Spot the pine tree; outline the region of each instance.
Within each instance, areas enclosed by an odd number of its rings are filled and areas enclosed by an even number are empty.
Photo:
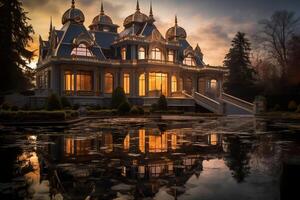
[[[34,32],[32,26],[28,22],[29,18],[26,16],[27,14],[22,7],[22,3],[18,0],[0,0],[0,93],[4,94],[2,93],[17,91],[21,91],[32,87],[32,83],[33,75],[34,71],[27,65],[32,59],[35,53],[26,49],[32,40],[31,34],[35,33]]]
[[[254,84],[255,79],[254,78],[255,71],[253,69],[251,65],[250,56],[251,47],[249,40],[246,38],[244,33],[238,32],[232,41],[231,47],[228,54],[225,56],[224,65],[226,67],[229,69],[229,74],[226,81],[224,85],[224,91],[232,95],[248,100],[254,98],[255,89]]]

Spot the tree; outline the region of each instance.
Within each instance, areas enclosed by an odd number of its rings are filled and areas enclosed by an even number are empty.
[[[113,91],[112,96],[111,104],[112,108],[116,108],[117,109],[122,103],[127,102],[127,98],[123,88],[122,87],[118,87]]]
[[[27,17],[27,13],[23,10],[21,1],[15,0],[0,0],[0,53],[0,65],[1,69],[0,78],[0,93],[3,93],[13,91],[21,91],[28,88],[32,86],[33,71],[28,65],[33,58],[35,52],[27,50],[27,48],[32,40],[31,34],[35,33],[34,32],[32,26],[28,22],[29,18]]]
[[[262,29],[258,37],[261,43],[267,50],[272,58],[280,65],[281,73],[281,77],[284,81],[287,77],[288,57],[288,42],[294,34],[296,30],[297,26],[299,22],[299,18],[296,18],[294,12],[289,12],[285,10],[277,11],[272,15],[270,19],[266,19],[259,22],[262,27]]]
[[[224,65],[226,67],[229,69],[229,74],[227,80],[224,84],[225,91],[235,96],[245,99],[249,100],[254,98],[254,80],[255,82],[254,75],[255,71],[253,69],[251,65],[250,58],[250,53],[251,49],[249,40],[246,38],[244,33],[238,32],[232,41],[231,47],[228,54],[225,56]]]

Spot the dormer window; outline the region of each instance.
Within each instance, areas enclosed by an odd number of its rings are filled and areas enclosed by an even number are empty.
[[[189,54],[184,60],[183,64],[185,65],[192,66],[196,66],[194,59],[192,56],[192,55]]]
[[[126,60],[126,48],[125,47],[121,49],[121,56],[122,60]]]
[[[169,50],[168,53],[168,61],[170,62],[174,62],[174,50]]]
[[[140,47],[138,53],[138,59],[140,60],[145,59],[145,48],[144,47]]]
[[[162,54],[160,49],[158,48],[153,48],[151,51],[151,58],[154,60],[162,60]]]
[[[92,57],[93,56],[91,52],[87,47],[86,45],[82,43],[83,44],[79,44],[79,46],[74,48],[73,49],[71,53],[71,55],[84,56]]]

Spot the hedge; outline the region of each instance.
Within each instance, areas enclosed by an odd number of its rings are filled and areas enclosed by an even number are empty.
[[[45,121],[49,120],[54,121],[58,121],[65,120],[66,118],[66,113],[63,111],[56,111],[52,112],[46,111],[19,111],[15,112],[11,111],[0,111],[0,121]]]

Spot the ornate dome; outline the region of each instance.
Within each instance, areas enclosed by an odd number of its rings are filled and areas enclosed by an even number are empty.
[[[85,20],[85,19],[84,15],[82,11],[76,8],[75,7],[75,2],[76,1],[72,0],[72,5],[70,9],[69,9],[63,14],[62,19],[62,24],[64,24],[68,22],[69,21],[77,23],[81,23],[82,24]]]
[[[103,3],[101,3],[101,10],[100,14],[95,17],[94,18],[92,22],[92,24],[96,24],[109,25],[113,25],[113,21],[112,20],[109,16],[104,13]]]
[[[127,17],[125,19],[123,24],[125,27],[131,24],[131,23],[135,23],[135,22],[139,23],[143,23],[149,20],[149,17],[147,15],[140,12],[139,3],[139,1],[137,1],[136,12],[134,14],[130,15]]]
[[[166,39],[168,40],[181,39],[185,39],[187,38],[187,34],[184,28],[183,28],[179,26],[178,27],[177,20],[177,16],[175,16],[175,26],[168,29],[166,33]]]

